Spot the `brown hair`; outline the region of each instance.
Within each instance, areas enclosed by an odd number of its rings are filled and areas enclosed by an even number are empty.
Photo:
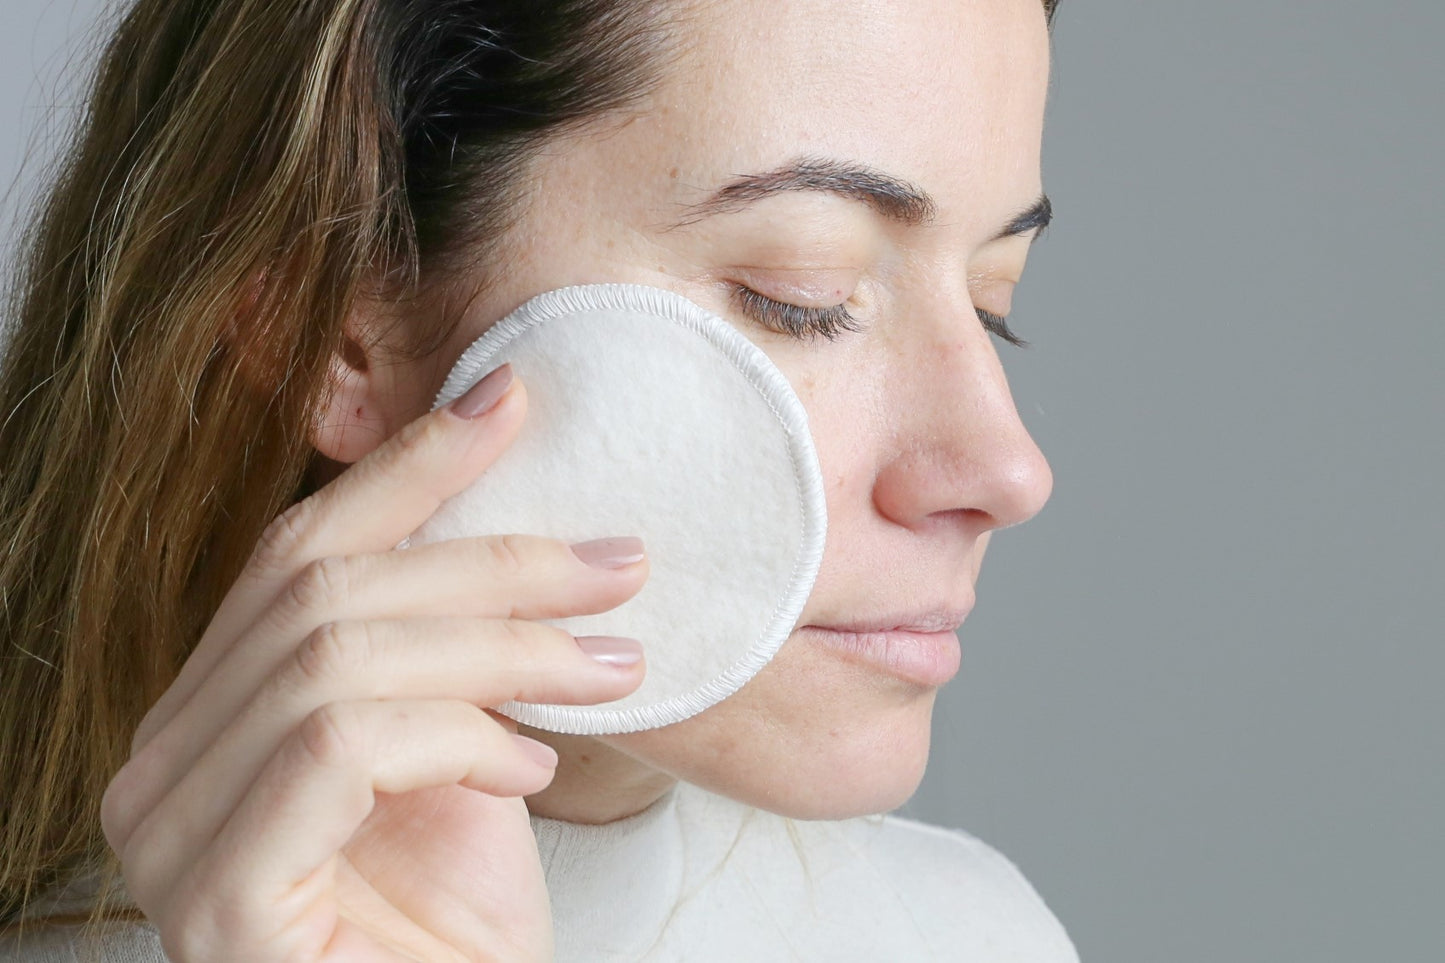
[[[343,348],[343,322],[359,294],[434,300],[449,274],[449,254],[485,247],[506,227],[513,187],[534,147],[558,130],[625,106],[647,89],[668,44],[651,0],[137,0],[103,53],[78,130],[28,231],[8,297],[13,336],[0,368],[0,787],[0,925],[19,918],[35,894],[78,872],[100,868],[107,889],[117,869],[99,829],[98,800],[129,752],[130,734],[175,676],[269,520],[308,491],[310,418],[326,394],[329,359]],[[445,337],[447,311],[438,309],[437,339]]]
[[[549,133],[625,105],[645,90],[664,48],[662,27],[645,0],[138,0],[104,50],[81,124],[31,225],[9,295],[13,336],[0,371],[0,640],[0,924],[19,918],[34,895],[75,873],[100,869],[108,887],[117,869],[99,829],[98,804],[144,712],[170,684],[269,520],[308,491],[309,432],[352,301],[362,294],[401,299],[434,293],[452,252],[484,243],[504,227],[513,186],[533,148]]]

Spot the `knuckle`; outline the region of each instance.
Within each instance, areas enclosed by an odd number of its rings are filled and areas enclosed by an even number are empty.
[[[262,569],[273,570],[289,568],[288,563],[299,551],[305,543],[312,525],[315,508],[314,502],[308,498],[292,505],[271,521],[263,531],[253,552],[253,562]]]
[[[579,667],[592,668],[590,660],[578,658],[579,652],[573,636],[561,628],[524,619],[502,619],[496,622],[497,642],[501,650],[496,669],[497,673],[505,673],[519,684],[526,678],[558,677],[573,674]]]
[[[521,619],[510,618],[497,621],[498,642],[507,648],[518,650],[512,655],[527,655],[533,651],[536,643],[537,624]]]
[[[160,723],[154,705],[142,718],[133,734],[130,746],[130,752],[132,757],[140,753],[152,740],[160,728]]]
[[[170,881],[163,878],[165,874],[159,871],[164,859],[162,847],[173,834],[169,832],[158,833],[154,819],[144,821],[131,832],[130,836],[117,851],[121,871],[130,897],[143,909],[154,908],[160,904]]]
[[[161,919],[152,921],[158,931],[162,945],[167,956],[179,960],[201,959],[194,955],[199,941],[192,936],[194,928],[187,916],[185,906],[176,906],[169,912],[163,915]]]
[[[365,622],[328,622],[311,631],[297,648],[293,658],[296,673],[304,684],[318,686],[344,679],[355,674],[369,662],[370,633]]]
[[[487,556],[486,561],[493,575],[511,578],[519,576],[525,569],[530,547],[526,539],[518,535],[502,535],[489,538],[484,542]]]
[[[107,786],[101,798],[99,814],[102,831],[111,848],[118,853],[124,849],[133,817],[134,804],[132,797],[136,787],[133,765],[127,764],[118,771]]]
[[[391,459],[405,459],[413,457],[417,454],[444,446],[447,441],[447,431],[439,418],[421,417],[406,424],[396,434],[397,445],[392,449]]]
[[[303,719],[296,731],[296,742],[304,757],[313,764],[329,768],[347,768],[365,757],[368,739],[358,713],[344,704],[332,702],[314,709]]]
[[[156,924],[161,938],[162,945],[168,956],[178,960],[200,960],[214,954],[214,947],[223,944],[211,924],[208,908],[199,897],[182,886],[176,893],[161,920]]]
[[[324,609],[346,597],[351,580],[348,561],[345,557],[331,556],[314,560],[308,563],[289,584],[288,590],[293,604],[301,610]]]
[[[216,959],[216,947],[245,945],[254,941],[256,928],[252,895],[233,882],[207,879],[202,885],[190,888],[181,896],[179,909],[174,918],[180,923],[188,924],[176,935],[187,944],[187,954],[181,959],[190,960]]]
[[[166,764],[153,744],[132,757],[113,775],[100,799],[99,816],[102,830],[109,844],[119,855],[147,814],[143,809],[152,789],[163,776]]]

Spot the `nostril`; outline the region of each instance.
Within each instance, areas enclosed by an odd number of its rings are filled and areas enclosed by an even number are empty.
[[[1015,429],[938,442],[898,454],[880,466],[874,481],[873,501],[879,513],[898,524],[916,528],[934,524],[944,516],[954,523],[965,521],[974,534],[1019,524],[1037,515],[1052,493],[1053,478],[1049,463],[1017,421]]]

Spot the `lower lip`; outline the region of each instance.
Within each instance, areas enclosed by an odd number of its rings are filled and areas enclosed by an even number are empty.
[[[799,631],[840,654],[849,661],[881,671],[903,681],[924,687],[935,688],[944,685],[956,675],[960,668],[961,652],[959,641],[953,632],[924,633],[899,630],[872,632],[853,632],[807,626]]]

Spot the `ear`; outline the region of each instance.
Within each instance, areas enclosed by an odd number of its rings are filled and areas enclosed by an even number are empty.
[[[395,383],[399,365],[385,357],[380,340],[366,335],[377,331],[382,319],[373,305],[359,298],[346,322],[342,347],[332,356],[329,377],[329,390],[314,413],[311,441],[319,455],[334,462],[348,464],[356,462],[378,446],[407,419],[398,409],[398,387]]]

